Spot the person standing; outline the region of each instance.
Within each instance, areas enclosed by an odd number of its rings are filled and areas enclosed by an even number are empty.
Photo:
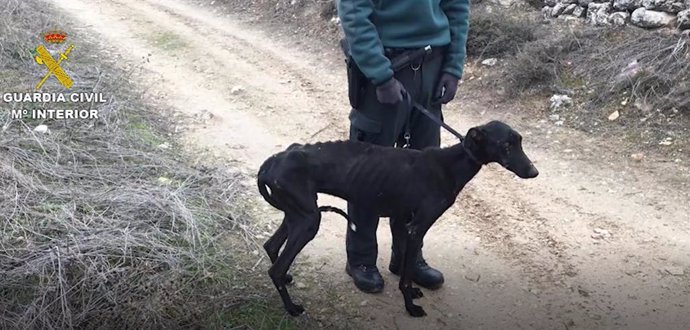
[[[408,103],[403,101],[405,96],[425,107],[436,116],[442,118],[441,105],[450,102],[455,96],[462,73],[465,59],[470,7],[469,0],[338,0],[337,10],[349,49],[350,59],[364,78],[361,91],[357,96],[350,114],[350,139],[386,146],[403,146],[416,149],[440,145],[440,127],[418,111],[411,111]],[[376,265],[378,249],[376,233],[379,216],[348,202],[348,214],[358,226],[355,231],[348,227],[346,238],[347,263],[346,270],[359,290],[370,293],[381,292],[385,284]],[[440,288],[444,281],[443,274],[427,264],[420,249],[416,261],[412,280],[420,286],[430,289]],[[431,53],[395,73],[391,67],[391,60],[403,53],[431,45]],[[393,244],[389,270],[398,276],[402,257],[398,247]]]

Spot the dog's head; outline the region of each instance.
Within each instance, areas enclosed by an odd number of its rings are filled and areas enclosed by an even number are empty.
[[[477,160],[485,164],[493,162],[498,163],[521,178],[533,178],[538,175],[538,171],[531,161],[524,152],[522,148],[522,136],[505,123],[498,121],[492,121],[484,125],[471,128],[468,132],[466,138],[465,145]]]

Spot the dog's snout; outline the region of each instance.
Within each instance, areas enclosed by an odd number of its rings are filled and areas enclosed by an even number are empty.
[[[532,164],[530,164],[530,167],[527,173],[527,178],[534,178],[538,176],[539,174],[539,172],[536,167]]]

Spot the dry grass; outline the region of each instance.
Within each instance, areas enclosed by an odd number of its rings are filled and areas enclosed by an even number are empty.
[[[579,90],[588,95],[592,105],[600,107],[612,102],[618,102],[626,96],[631,104],[637,101],[650,107],[664,111],[673,109],[685,113],[690,113],[690,101],[687,96],[690,92],[690,39],[686,36],[628,28],[618,29],[594,28],[586,27],[575,32],[563,32],[558,35],[529,42],[508,62],[506,85],[516,95],[530,90],[553,89],[570,89]]]
[[[591,82],[590,87],[598,91],[595,99],[600,103],[605,103],[624,95],[629,95],[633,102],[637,101],[662,110],[676,109],[690,115],[690,77],[690,39],[686,36],[655,32],[642,33],[629,30],[613,31],[601,35],[576,64],[579,68],[575,72]]]
[[[540,39],[525,44],[507,63],[506,74],[504,82],[509,88],[511,96],[517,96],[530,91],[550,88],[555,85],[563,89],[564,81],[564,76],[567,70],[568,55],[582,46],[576,39],[569,35],[566,35],[551,39]]]
[[[534,32],[537,26],[536,22],[531,19],[524,17],[514,17],[508,14],[504,11],[496,11],[490,12],[482,5],[477,5],[472,7],[472,12],[470,16],[470,26],[467,43],[467,56],[486,58],[487,57],[500,57],[513,54],[519,50],[521,46],[530,41],[535,40]]]
[[[65,65],[78,83],[72,91],[100,91],[112,97],[109,103],[98,105],[99,120],[14,120],[5,113],[0,119],[0,207],[0,329],[133,328],[144,329],[217,327],[223,321],[237,327],[226,314],[248,302],[262,299],[250,277],[256,275],[250,270],[257,260],[245,260],[248,247],[255,249],[254,226],[244,214],[241,178],[220,169],[193,168],[176,154],[158,147],[165,140],[163,131],[150,123],[170,124],[153,115],[139,103],[140,95],[129,91],[126,74],[109,68],[90,57],[87,43],[79,41],[79,52],[75,52],[74,64]],[[32,60],[27,51],[40,43],[40,32],[54,25],[53,11],[29,1],[9,1],[0,5],[0,54],[2,58],[0,91],[30,91],[42,71]],[[51,134],[34,133],[32,129],[39,124],[48,124]],[[37,104],[32,107],[61,108],[67,105]],[[70,104],[76,108],[91,108],[91,104]],[[47,84],[43,91],[58,90],[55,85]],[[4,110],[21,106],[5,104]]]

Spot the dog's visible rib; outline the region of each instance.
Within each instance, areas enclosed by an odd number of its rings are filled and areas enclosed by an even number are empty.
[[[269,204],[285,213],[283,222],[264,247],[272,263],[269,274],[280,295],[286,310],[293,316],[301,314],[304,310],[302,306],[294,304],[286,288],[291,279],[288,270],[296,256],[318,231],[322,212],[335,212],[347,219],[351,228],[357,228],[345,211],[332,206],[317,206],[318,192],[339,197],[381,216],[390,218],[394,246],[400,247],[402,257],[399,287],[403,295],[408,313],[417,317],[426,315],[422,307],[414,304],[413,299],[421,297],[421,291],[411,285],[415,259],[425,234],[433,224],[454,202],[461,190],[480,170],[484,164],[495,162],[523,178],[535,178],[539,173],[522,150],[521,136],[506,124],[494,121],[487,124],[470,129],[464,142],[447,148],[430,148],[419,150],[385,147],[354,141],[340,141],[311,144],[292,144],[285,150],[272,156],[261,165],[256,179],[260,193]],[[284,243],[283,252],[279,252]]]

